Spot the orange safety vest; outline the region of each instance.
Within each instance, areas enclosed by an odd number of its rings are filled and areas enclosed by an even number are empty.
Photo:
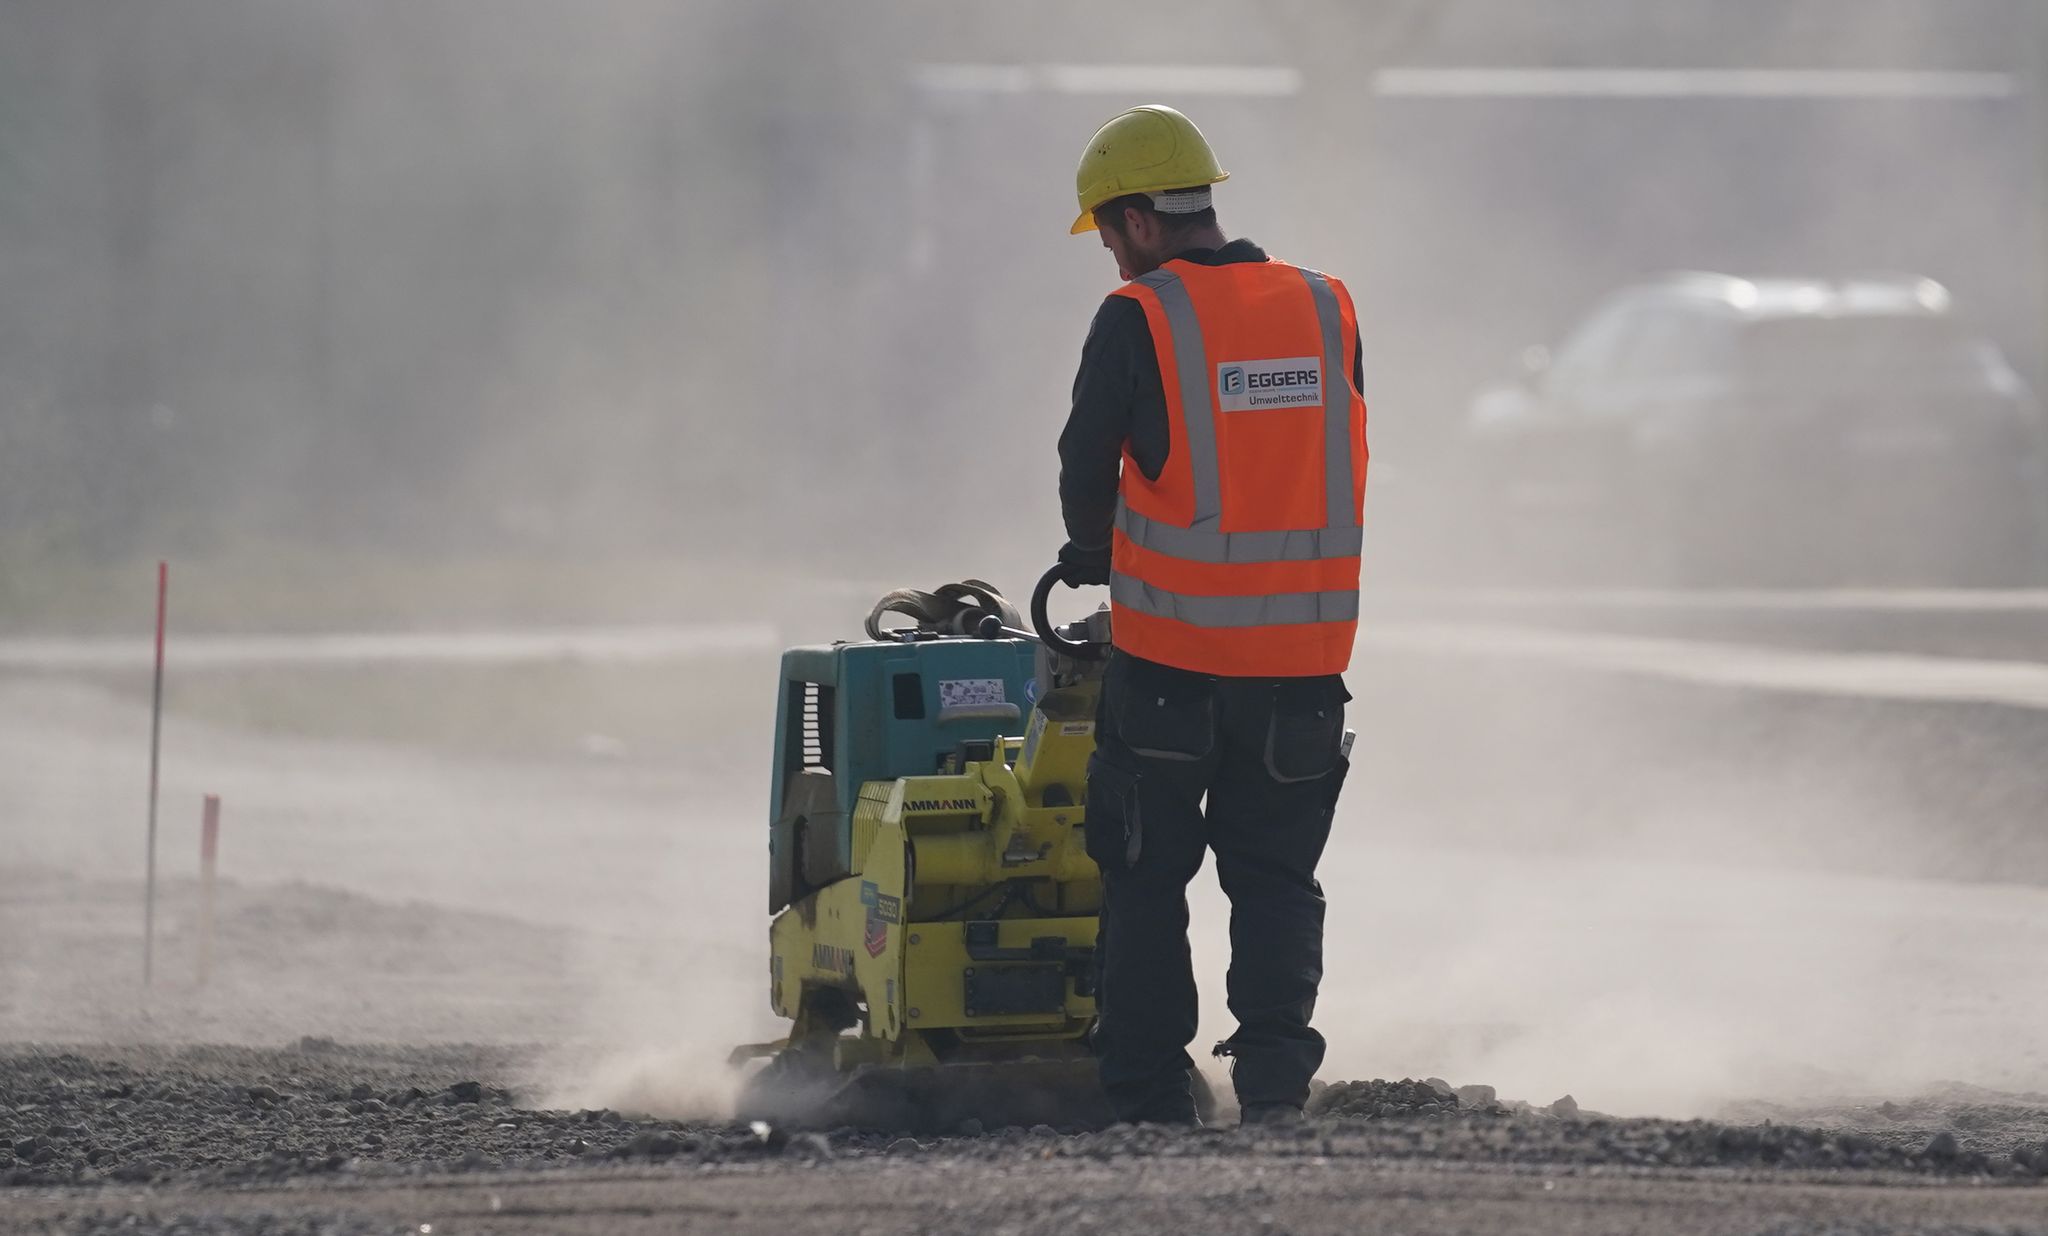
[[[1140,303],[1151,329],[1165,393],[1171,446],[1159,479],[1148,480],[1126,447],[1115,527],[1111,586],[1113,643],[1134,656],[1207,674],[1256,677],[1340,674],[1348,665],[1358,622],[1362,507],[1368,461],[1365,403],[1349,377],[1350,343],[1357,338],[1356,310],[1339,280],[1276,260],[1208,266],[1176,259],[1116,291]]]

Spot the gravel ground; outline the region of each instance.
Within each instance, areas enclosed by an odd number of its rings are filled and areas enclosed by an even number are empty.
[[[536,1109],[527,1082],[538,1052],[502,1047],[358,1047],[309,1037],[281,1051],[228,1047],[13,1049],[0,1050],[0,1183],[17,1187],[246,1182],[313,1176],[542,1169],[587,1162],[811,1162],[877,1156],[943,1162],[1004,1162],[1019,1158],[1105,1160],[1270,1154],[1585,1169],[1607,1167],[1863,1173],[2035,1183],[2048,1175],[2048,1104],[2017,1098],[1921,1099],[1883,1109],[1847,1108],[1814,1115],[1834,1126],[1610,1118],[1579,1110],[1568,1097],[1542,1107],[1497,1100],[1486,1086],[1451,1087],[1440,1081],[1347,1081],[1320,1089],[1302,1126],[1275,1130],[1119,1128],[1096,1132],[965,1126],[953,1136],[914,1138],[876,1129],[794,1134],[759,1126],[664,1120],[606,1109]]]
[[[523,1084],[536,1054],[506,1047],[375,1048],[309,1038],[287,1049],[0,1047],[0,1232],[159,1233],[169,1236],[494,1232],[941,1233],[1294,1234],[1356,1232],[1364,1225],[1407,1232],[1744,1232],[1783,1236],[2040,1236],[2048,1231],[2048,1111],[2032,1096],[1953,1095],[1813,1112],[1833,1126],[1603,1118],[1562,1099],[1539,1107],[1433,1081],[1355,1081],[1320,1089],[1308,1122],[1289,1128],[1064,1132],[1043,1126],[914,1138],[870,1129],[811,1134],[593,1110],[537,1110]]]

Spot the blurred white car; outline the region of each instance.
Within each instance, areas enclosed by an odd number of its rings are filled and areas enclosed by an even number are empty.
[[[1465,429],[1488,527],[1496,545],[1520,566],[1690,583],[1981,583],[2039,579],[2048,545],[2048,426],[2033,395],[1993,342],[1963,329],[1941,284],[1914,275],[1762,279],[1686,272],[1623,288],[1600,303],[1551,356],[1541,347],[1525,351],[1519,378],[1477,392]]]

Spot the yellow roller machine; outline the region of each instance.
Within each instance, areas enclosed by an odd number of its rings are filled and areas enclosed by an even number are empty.
[[[975,580],[926,593],[892,592],[868,619],[869,640],[791,649],[783,655],[770,832],[771,1004],[792,1025],[784,1041],[739,1049],[735,1061],[766,1056],[743,1090],[740,1115],[790,1123],[948,1129],[963,1123],[1092,1125],[1108,1118],[1085,1041],[1095,1019],[1093,955],[1101,890],[1096,866],[1084,851],[1085,787],[1109,617],[1104,611],[1057,629],[1044,616],[1048,591],[1064,578],[1057,567],[1040,581],[1032,603],[1035,632],[1026,632],[1008,601]],[[891,612],[911,618],[908,626],[884,627]]]

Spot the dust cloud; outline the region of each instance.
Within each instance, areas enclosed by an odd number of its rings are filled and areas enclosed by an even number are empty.
[[[1450,633],[1435,650],[1365,643],[1350,675],[1360,752],[1322,878],[1331,902],[1325,1077],[1433,1075],[1606,1110],[1688,1113],[1768,1092],[1895,1092],[1948,1080],[2042,1090],[2048,711],[2009,704],[1767,689],[1646,668],[1586,668],[1479,645],[1478,626],[1562,635],[1767,648],[1826,668],[1847,653],[1986,660],[2023,676],[2047,661],[2040,549],[2025,520],[1966,530],[1903,565],[1874,552],[1905,542],[1815,454],[1792,477],[1680,451],[1712,514],[1570,504],[1628,488],[1555,437],[1487,438],[1474,405],[1563,397],[1515,358],[1543,344],[1557,366],[1602,298],[1670,270],[1941,284],[1985,389],[1864,385],[1832,402],[1889,409],[1864,447],[1897,462],[1885,502],[1932,474],[1909,416],[1983,425],[1993,448],[1914,500],[1941,514],[2010,483],[2018,510],[2043,501],[2044,141],[2039,21],[2007,0],[1467,0],[1093,6],[493,0],[374,3],[163,0],[0,10],[0,280],[0,475],[0,873],[6,894],[0,1037],[273,1038],[338,1032],[547,1043],[534,1072],[551,1102],[700,1115],[730,1101],[727,1049],[781,1033],[767,1009],[764,840],[775,648],[847,637],[883,589],[980,576],[1022,596],[1061,542],[1053,453],[1083,332],[1115,271],[1093,240],[1064,236],[1076,143],[1122,106],[1164,100],[1197,118],[1234,175],[1217,193],[1224,229],[1347,279],[1362,316],[1373,450],[1365,626]],[[192,992],[128,1013],[145,690],[130,670],[70,662],[30,638],[140,637],[154,560],[175,562],[173,669],[166,749],[166,876],[191,879],[189,804],[211,791],[228,799],[232,998]],[[235,636],[340,631],[492,632],[596,626],[757,631],[754,644],[671,659],[237,664]],[[1197,957],[1220,980],[1225,909],[1205,875],[1197,891]],[[177,635],[229,639],[216,666],[179,665]],[[1207,989],[1201,1045],[1227,1033],[1220,985]],[[1720,525],[1740,533],[1702,550],[1683,534]]]
[[[572,1045],[545,1052],[535,1069],[544,1107],[644,1112],[669,1119],[731,1118],[743,1073],[730,1061],[734,1049],[744,1044],[769,1042],[784,1033],[765,1019],[765,962],[734,950],[731,964],[718,965],[705,955],[671,947],[640,957],[638,966],[626,964],[619,943],[591,947],[581,959],[580,971],[595,977],[591,999],[578,1010]],[[735,922],[752,925],[756,916],[740,912]]]

